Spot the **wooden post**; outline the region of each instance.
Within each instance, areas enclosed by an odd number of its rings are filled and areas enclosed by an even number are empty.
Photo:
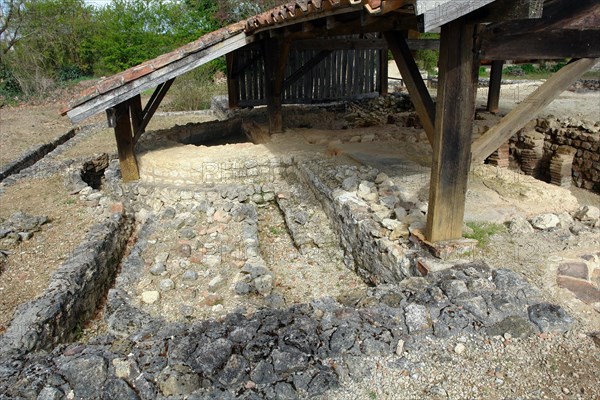
[[[227,73],[228,99],[230,109],[237,108],[239,107],[239,80],[237,74],[235,74],[236,62],[236,53],[235,51],[226,55]]]
[[[499,101],[501,85],[502,72],[504,61],[500,60],[494,60],[491,67],[489,87],[487,105],[487,111],[493,113],[497,113],[499,109]]]
[[[137,162],[134,151],[133,136],[130,115],[130,109],[129,102],[126,101],[117,105],[114,110],[114,127],[121,170],[122,178],[124,182],[134,181],[139,179],[139,174]],[[107,112],[110,121],[112,113]]]
[[[474,58],[474,26],[459,19],[442,26],[441,35],[439,66],[439,77],[433,146],[433,157],[426,231],[426,240],[433,242],[458,239],[462,237],[462,231],[466,193],[470,162],[470,151],[475,103],[475,83],[477,68]]]
[[[262,50],[265,64],[266,84],[266,91],[267,109],[269,121],[269,129],[270,133],[278,133],[283,131],[282,110],[282,93],[285,70],[290,47],[290,42],[274,39],[265,39]]]

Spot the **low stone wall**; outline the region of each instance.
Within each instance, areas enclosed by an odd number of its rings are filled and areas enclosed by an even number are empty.
[[[374,183],[380,175],[374,170],[355,171],[346,177],[343,182],[326,180],[327,170],[333,166],[311,162],[299,163],[297,171],[299,178],[309,186],[320,201],[340,239],[345,255],[344,260],[347,267],[353,270],[366,282],[371,284],[390,283],[397,283],[408,277],[420,275],[416,270],[416,259],[421,249],[412,249],[409,239],[409,226],[403,219],[403,215],[398,216],[402,211],[394,211],[394,206],[398,206],[397,210],[401,209],[406,213],[403,207],[399,205],[400,199],[396,198],[387,206],[382,202],[361,195],[361,186],[372,182],[372,191],[368,194],[379,198],[378,192],[390,191],[389,182]],[[424,215],[421,215],[423,221],[416,222],[415,226],[424,223]],[[353,185],[347,185],[348,180],[355,181]],[[335,174],[335,168],[329,172]]]
[[[0,169],[0,182],[10,175],[15,174],[28,167],[34,164],[56,148],[75,136],[78,130],[77,128],[74,128],[49,143],[42,144],[30,149],[16,160],[6,165]]]
[[[510,141],[511,153],[524,172],[535,177],[546,181],[565,185],[565,180],[571,170],[572,182],[577,186],[600,194],[600,123],[567,119],[549,118],[534,120],[514,136]],[[559,161],[563,164],[568,164],[566,168],[560,168]],[[551,176],[560,173],[567,176]]]
[[[105,296],[115,277],[118,265],[132,229],[132,221],[122,214],[117,213],[103,223],[93,227],[84,242],[77,247],[69,259],[62,264],[52,276],[47,290],[40,297],[20,306],[15,313],[15,317],[6,331],[0,338],[0,357],[9,357],[40,349],[50,349],[61,343],[74,339],[83,322],[90,318],[97,309],[101,299]]]

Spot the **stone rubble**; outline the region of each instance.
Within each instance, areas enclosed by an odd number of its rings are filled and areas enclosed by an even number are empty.
[[[191,324],[169,323],[132,308],[121,314],[123,331],[94,338],[89,343],[59,345],[49,353],[28,353],[11,360],[2,359],[0,367],[0,398],[47,396],[70,396],[93,399],[110,394],[112,399],[149,399],[182,396],[201,399],[216,398],[305,398],[319,395],[347,380],[361,380],[364,374],[353,360],[358,356],[392,355],[401,359],[403,351],[417,349],[432,338],[445,338],[476,334],[499,334],[508,337],[519,337],[537,332],[566,332],[574,321],[559,307],[540,302],[540,294],[511,270],[490,270],[485,264],[476,263],[456,267],[422,278],[410,278],[398,284],[374,287],[356,298],[357,306],[349,306],[330,298],[318,299],[309,304],[299,304],[283,309],[262,309],[249,314],[243,308],[216,320],[206,320]],[[458,354],[468,351],[464,343],[458,343],[453,350]],[[490,282],[481,287],[479,281]]]

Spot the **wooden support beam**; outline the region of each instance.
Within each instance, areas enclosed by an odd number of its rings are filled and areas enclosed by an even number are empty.
[[[600,59],[578,59],[571,62],[553,75],[518,105],[497,124],[489,130],[472,144],[472,163],[481,163],[542,110],[556,98],[582,75],[593,67]]]
[[[142,113],[143,117],[141,122],[135,131],[133,140],[135,145],[143,133],[144,133],[145,129],[168,91],[175,79],[173,78],[161,84],[156,88],[151,97],[144,108]]]
[[[497,113],[499,109],[499,101],[501,86],[502,72],[504,61],[500,60],[494,60],[491,67],[489,87],[488,91],[487,110],[492,113]]]
[[[438,39],[410,39],[406,39],[406,41],[408,46],[411,51],[426,50],[431,50],[435,51],[439,50],[440,42]]]
[[[478,68],[474,54],[474,26],[459,19],[442,26],[439,65],[439,76],[431,177],[426,232],[427,241],[434,242],[458,239],[462,237],[465,201],[469,171],[470,148],[475,101],[475,79]]]
[[[282,104],[282,97],[285,69],[289,53],[290,45],[289,41],[272,39],[265,40],[262,51],[265,62],[266,88],[267,111],[269,120],[269,133],[278,133],[283,131]]]
[[[376,86],[376,90],[380,95],[384,95],[388,93],[388,52],[387,47],[383,50],[379,50],[377,55],[378,59],[378,78]]]
[[[137,162],[134,151],[134,146],[130,114],[130,102],[124,102],[117,105],[111,113],[107,112],[109,119],[113,114],[115,123],[114,129],[117,146],[122,178],[124,182],[131,182],[139,179],[139,174]]]
[[[333,52],[330,50],[323,50],[318,53],[283,81],[283,90],[285,90],[293,84],[308,72],[315,67],[329,55]]]
[[[542,17],[544,2],[543,0],[495,0],[494,2],[485,6],[471,14],[469,17],[470,21],[481,23],[517,20],[533,19]]]
[[[314,39],[304,39],[293,41],[292,48],[296,50],[316,50],[361,49],[382,49],[386,48],[386,44],[384,40],[380,39],[350,38],[318,38]]]
[[[392,52],[394,59],[404,80],[412,101],[430,142],[433,143],[435,112],[434,104],[424,82],[404,37],[400,32],[393,31],[383,33],[389,48]]]
[[[137,95],[129,100],[130,112],[133,132],[137,132],[138,130],[142,130],[141,128],[143,121],[143,112],[141,99],[141,95]]]
[[[573,29],[554,29],[556,30],[504,35],[500,35],[487,31],[481,35],[481,57],[490,60],[502,60],[509,59],[513,60],[536,59],[583,58],[593,58],[600,57],[600,29],[577,30]]]
[[[227,76],[228,97],[229,109],[237,108],[239,105],[239,78],[234,73],[236,66],[236,61],[237,56],[236,52],[226,54]]]

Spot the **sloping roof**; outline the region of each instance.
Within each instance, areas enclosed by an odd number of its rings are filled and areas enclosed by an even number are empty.
[[[245,46],[256,40],[256,34],[263,31],[334,15],[360,11],[364,8],[369,13],[376,16],[385,14],[403,7],[408,7],[410,12],[421,16],[423,21],[436,21],[439,25],[489,3],[495,0],[481,0],[474,5],[472,1],[456,0],[297,0],[204,35],[198,39],[177,49],[112,76],[105,78],[85,90],[60,112],[67,116],[75,123],[123,102],[212,60]],[[448,15],[448,9],[454,11]],[[429,23],[428,28],[435,26]],[[444,4],[450,8],[444,9]]]

